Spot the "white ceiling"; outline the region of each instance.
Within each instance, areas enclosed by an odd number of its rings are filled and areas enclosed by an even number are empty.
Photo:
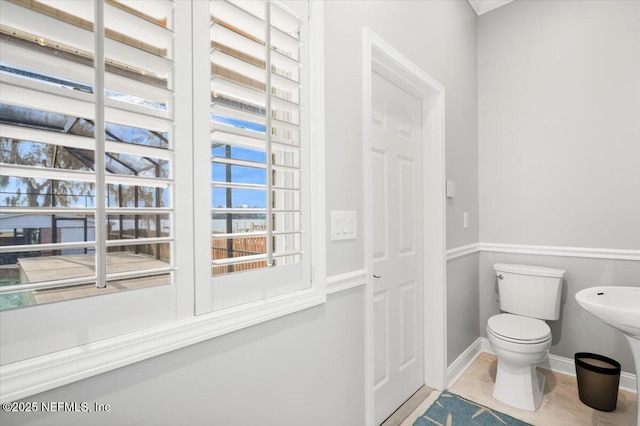
[[[495,9],[496,8],[512,2],[514,0],[468,0],[472,7],[478,15],[481,15]]]

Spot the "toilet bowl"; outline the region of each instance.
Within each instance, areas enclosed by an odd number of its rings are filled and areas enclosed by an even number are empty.
[[[496,379],[493,396],[504,403],[525,410],[534,411],[541,405],[544,386],[544,375],[536,373],[536,365],[547,357],[551,344],[551,330],[545,321],[554,321],[560,319],[560,310],[562,283],[565,271],[548,267],[516,264],[498,264],[494,265],[499,295],[500,308],[503,313],[489,318],[486,328],[489,342],[494,352],[498,357]]]
[[[547,358],[552,339],[550,327],[543,321],[538,319],[511,314],[503,313],[489,318],[486,328],[489,342],[498,359],[496,379],[493,395],[494,398],[511,406],[525,410],[534,411],[541,405],[544,385],[544,376],[536,373],[536,364]]]

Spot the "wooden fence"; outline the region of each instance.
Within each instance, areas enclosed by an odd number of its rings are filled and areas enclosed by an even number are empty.
[[[220,239],[212,238],[212,260],[225,259],[231,257],[235,258],[239,257],[266,253],[266,237],[263,236],[259,237],[240,237],[232,239],[232,247],[230,251],[227,245],[228,239]],[[213,275],[219,275],[229,273],[262,268],[266,267],[266,260],[254,261],[238,263],[232,265],[216,266],[212,268]]]

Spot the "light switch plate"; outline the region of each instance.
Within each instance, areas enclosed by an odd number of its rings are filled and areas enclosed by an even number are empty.
[[[446,197],[449,198],[455,198],[456,194],[456,188],[455,181],[451,180],[447,180],[446,183]]]
[[[331,241],[355,240],[357,237],[357,217],[355,211],[331,211]]]

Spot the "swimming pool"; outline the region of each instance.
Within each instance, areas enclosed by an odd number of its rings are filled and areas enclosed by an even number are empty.
[[[0,293],[0,310],[11,309],[31,305],[36,303],[32,295],[32,291],[14,291],[16,292]],[[19,284],[19,279],[5,278],[0,279],[0,286]]]

